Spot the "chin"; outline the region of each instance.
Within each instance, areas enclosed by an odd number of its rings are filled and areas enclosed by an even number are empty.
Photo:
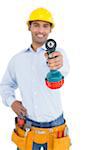
[[[37,43],[42,44],[44,44],[45,43],[47,39],[43,40],[38,40]]]

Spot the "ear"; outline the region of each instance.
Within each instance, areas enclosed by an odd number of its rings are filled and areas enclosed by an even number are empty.
[[[52,28],[50,28],[50,34],[52,32]]]
[[[30,32],[31,26],[31,25],[29,24],[28,29]]]

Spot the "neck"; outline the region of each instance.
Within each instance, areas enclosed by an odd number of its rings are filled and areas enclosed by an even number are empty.
[[[44,44],[40,44],[32,42],[32,46],[31,44],[33,50],[36,51],[38,50],[36,49],[40,47]]]

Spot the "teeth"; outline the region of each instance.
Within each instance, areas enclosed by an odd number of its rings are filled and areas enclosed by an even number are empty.
[[[37,37],[42,38],[44,36],[42,34],[38,34]]]

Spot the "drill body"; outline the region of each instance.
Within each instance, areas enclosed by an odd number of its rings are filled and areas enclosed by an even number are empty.
[[[64,81],[64,77],[61,73],[60,71],[56,70],[50,70],[49,74],[48,72],[46,79],[45,77],[46,84],[49,88],[53,89],[57,89],[61,87],[63,85]],[[55,41],[53,39],[49,39],[49,41],[48,39],[45,45],[46,46],[48,55],[54,52],[55,52],[56,48],[56,44],[57,45]],[[48,59],[53,59],[51,57]]]

